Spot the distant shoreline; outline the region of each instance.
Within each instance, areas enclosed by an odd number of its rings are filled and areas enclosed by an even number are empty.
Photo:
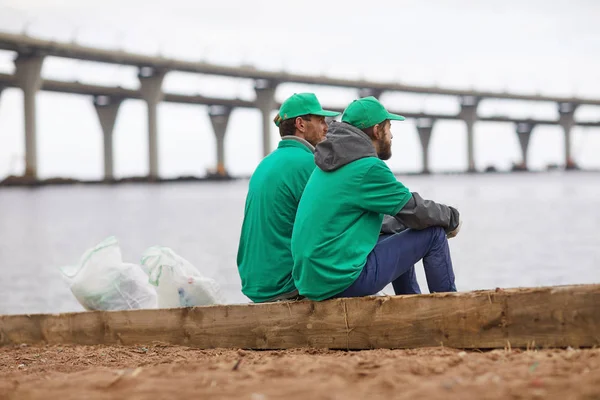
[[[0,181],[0,188],[5,187],[31,187],[54,186],[79,185],[102,185],[141,184],[154,184],[184,182],[227,182],[239,180],[248,180],[251,175],[228,176],[224,176],[216,175],[198,176],[182,176],[170,178],[159,178],[155,179],[144,176],[135,176],[127,177],[111,180],[86,180],[62,177],[56,177],[44,179],[33,179],[28,177],[11,175]],[[599,173],[600,169],[560,169],[537,170],[532,171],[528,170],[515,170],[503,171],[489,170],[472,172],[462,171],[448,171],[427,173],[419,172],[405,172],[393,171],[394,175],[399,176],[412,176],[459,175],[489,175],[528,174],[541,174],[559,172],[570,172],[575,171],[585,173]]]
[[[0,187],[29,187],[52,186],[75,185],[116,185],[133,183],[154,184],[176,182],[215,182],[230,181],[245,178],[226,176],[212,176],[210,175],[202,177],[190,176],[183,176],[171,178],[151,178],[147,176],[135,176],[109,180],[89,180],[61,177],[56,177],[44,179],[33,179],[28,177],[12,175],[0,181]]]

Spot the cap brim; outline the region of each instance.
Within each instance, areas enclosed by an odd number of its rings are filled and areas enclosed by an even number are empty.
[[[405,117],[397,114],[393,114],[388,112],[387,119],[391,120],[404,121],[405,119]]]
[[[339,115],[342,113],[332,111],[322,110],[318,112],[314,112],[311,114],[315,115],[327,117],[334,117]]]

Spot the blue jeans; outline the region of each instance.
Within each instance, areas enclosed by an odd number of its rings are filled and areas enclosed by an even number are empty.
[[[417,294],[421,293],[416,277],[414,265],[422,258],[429,290],[431,293],[438,292],[456,292],[455,279],[448,243],[445,232],[442,227],[431,227],[423,230],[406,230],[397,234],[381,235],[376,246],[367,257],[367,261],[360,275],[352,285],[334,297],[358,297],[372,295],[377,293],[391,282],[396,294]]]

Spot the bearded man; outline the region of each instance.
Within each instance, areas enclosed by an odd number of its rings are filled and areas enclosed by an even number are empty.
[[[315,157],[316,168],[305,186],[297,211],[291,241],[291,250],[294,262],[292,277],[300,295],[312,300],[319,301],[337,297],[356,297],[376,294],[391,282],[396,294],[419,294],[420,289],[416,279],[414,264],[422,259],[430,292],[456,292],[455,278],[447,239],[455,236],[460,228],[459,212],[455,208],[424,199],[417,193],[412,193],[397,179],[384,161],[391,157],[391,120],[402,121],[404,117],[388,112],[378,100],[371,96],[353,101],[344,111],[341,122],[331,122],[325,140],[316,145]],[[390,215],[407,229],[395,234],[380,234],[384,215]]]

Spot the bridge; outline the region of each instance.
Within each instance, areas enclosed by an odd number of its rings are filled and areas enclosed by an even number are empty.
[[[600,106],[600,99],[517,94],[516,93],[454,89],[435,86],[417,86],[391,82],[377,82],[365,80],[353,80],[261,70],[248,66],[232,67],[203,62],[193,62],[136,54],[128,52],[93,48],[71,43],[61,43],[8,33],[0,33],[0,49],[16,52],[14,74],[0,74],[0,94],[4,87],[19,87],[24,94],[25,142],[25,176],[37,179],[36,94],[41,90],[90,96],[97,112],[103,133],[104,163],[104,178],[108,181],[113,180],[113,130],[120,105],[126,99],[142,99],[148,106],[148,145],[149,180],[158,179],[159,162],[158,155],[157,106],[161,101],[207,105],[216,140],[217,173],[226,177],[224,140],[231,111],[235,108],[256,108],[262,113],[262,139],[263,155],[267,155],[271,150],[269,141],[272,111],[281,106],[275,99],[275,90],[281,83],[295,83],[356,89],[359,96],[371,95],[378,97],[385,92],[398,92],[453,96],[459,99],[460,111],[456,114],[412,113],[399,110],[389,110],[415,120],[423,152],[423,172],[429,173],[429,142],[435,122],[439,120],[463,120],[467,128],[467,144],[468,172],[475,172],[474,151],[474,125],[476,121],[514,123],[522,153],[523,165],[526,169],[528,148],[532,130],[539,125],[560,125],[564,131],[565,144],[564,163],[567,168],[575,164],[571,154],[571,131],[574,126],[600,126],[600,121],[575,121],[575,111],[579,105]],[[138,67],[139,90],[44,79],[40,74],[45,57],[59,57]],[[254,81],[255,97],[253,101],[167,93],[162,90],[162,83],[166,74],[173,71],[249,79]],[[557,104],[558,120],[512,118],[505,116],[478,116],[477,107],[483,99],[505,99],[538,102],[551,102]],[[341,111],[338,107],[329,107],[324,103],[325,108]]]

